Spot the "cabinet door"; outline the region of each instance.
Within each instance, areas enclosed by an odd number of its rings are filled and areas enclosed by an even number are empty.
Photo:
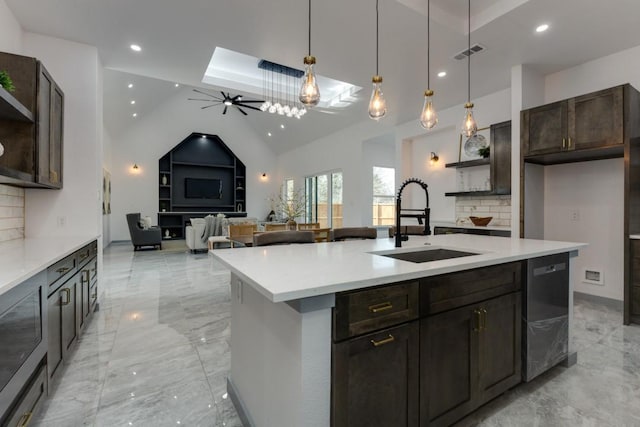
[[[61,312],[62,290],[58,290],[51,295],[48,299],[48,318],[47,322],[48,338],[47,364],[48,378],[52,378],[62,359],[61,317]]]
[[[522,112],[522,139],[524,151],[524,155],[535,155],[559,152],[565,150],[567,146],[567,101],[563,101],[545,105]]]
[[[419,371],[418,346],[418,322],[414,321],[403,325],[338,343],[333,345],[332,406],[332,427],[387,427],[418,426],[418,375]]]
[[[491,189],[496,194],[511,194],[511,121],[509,121],[491,126],[491,143],[490,158]]]
[[[61,307],[61,328],[62,350],[62,355],[63,359],[66,359],[70,350],[75,343],[77,335],[77,325],[76,320],[77,302],[78,276],[76,275],[61,287],[61,297],[60,303]]]
[[[420,327],[420,426],[449,426],[473,410],[476,405],[476,392],[478,385],[478,360],[477,353],[479,342],[479,331],[480,313],[477,306],[467,306],[422,319]]]
[[[52,89],[51,120],[51,132],[49,150],[49,174],[51,187],[62,188],[63,182],[63,164],[62,160],[63,144],[63,139],[64,95],[58,86],[54,85]]]
[[[616,87],[573,98],[568,101],[568,150],[575,150],[605,147],[615,145],[620,145],[624,143],[623,118],[623,86]]]
[[[480,337],[479,384],[479,397],[478,406],[496,397],[510,388],[521,382],[521,293],[517,292],[489,300],[480,305],[481,317]]]
[[[37,164],[36,168],[37,172],[37,182],[46,185],[50,184],[49,152],[50,148],[50,137],[52,129],[51,116],[51,102],[52,90],[55,84],[51,76],[42,64],[38,62],[38,89],[37,102],[38,106],[37,111],[37,144]]]

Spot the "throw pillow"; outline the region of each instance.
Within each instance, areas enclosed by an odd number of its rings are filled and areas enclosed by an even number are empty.
[[[206,220],[203,218],[191,218],[190,220],[191,224],[193,227],[200,226],[204,227],[206,223]]]

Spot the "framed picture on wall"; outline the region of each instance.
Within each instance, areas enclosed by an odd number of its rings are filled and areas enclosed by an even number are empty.
[[[474,136],[467,138],[460,134],[459,145],[459,162],[479,159],[483,157],[479,151],[483,148],[489,147],[490,143],[490,127],[486,127],[482,128],[479,128],[477,132]]]

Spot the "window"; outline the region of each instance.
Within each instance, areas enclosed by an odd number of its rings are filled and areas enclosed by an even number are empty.
[[[373,225],[393,225],[395,221],[395,168],[379,167],[373,166]]]
[[[322,228],[327,227],[338,228],[343,226],[343,198],[342,189],[343,185],[342,176],[342,172],[331,172],[306,178],[306,187],[307,205],[306,220],[309,222],[318,222]]]

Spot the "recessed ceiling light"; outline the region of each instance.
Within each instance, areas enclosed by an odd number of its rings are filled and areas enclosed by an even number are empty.
[[[271,134],[273,133],[269,132],[266,134],[270,137],[273,135]]]
[[[549,26],[548,24],[541,24],[543,25],[539,25],[536,29],[536,32],[540,33],[545,31],[548,30]]]
[[[140,46],[136,44],[131,44],[133,45],[130,45],[131,50],[135,51],[136,52],[140,52],[142,50],[141,46]]]
[[[134,118],[137,117],[137,113],[133,113],[132,115]]]
[[[281,129],[284,129],[286,127],[284,126],[286,125],[282,124],[280,125]]]
[[[128,88],[131,88],[129,89],[133,88],[133,84],[131,83],[130,83],[128,84]]]
[[[178,83],[175,83],[175,86],[176,88],[180,86],[179,85]]]
[[[136,103],[136,101],[135,100],[131,100],[130,104],[131,102],[131,105],[135,105]]]
[[[438,73],[437,76],[440,77],[445,77],[447,75],[446,71],[442,71]]]

